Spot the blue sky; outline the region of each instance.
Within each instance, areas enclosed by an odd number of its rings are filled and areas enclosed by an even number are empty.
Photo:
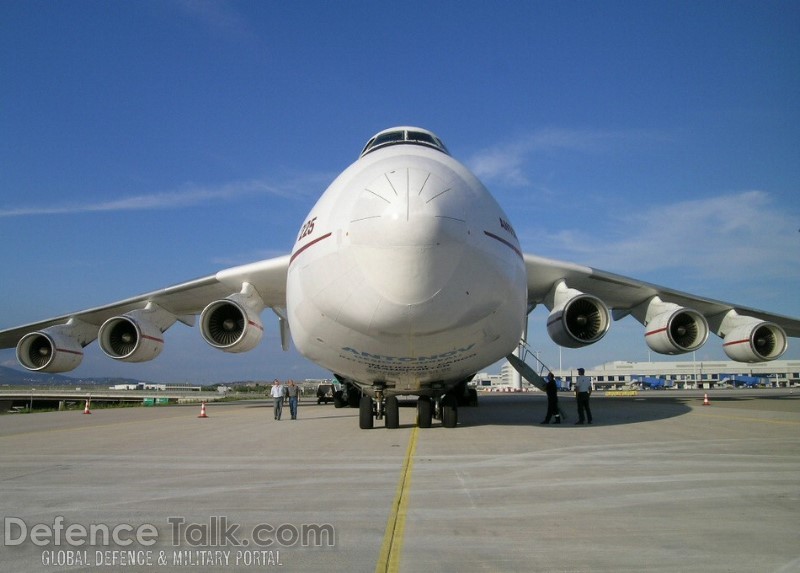
[[[391,125],[410,124],[432,129],[485,182],[511,217],[526,252],[572,261],[718,299],[800,317],[800,6],[797,2],[470,2],[212,2],[208,1],[50,2],[5,0],[0,3],[0,329],[109,302],[209,274],[225,267],[288,253],[307,212],[336,174],[353,161],[369,136]],[[168,331],[165,352],[152,363],[126,364],[107,359],[94,343],[74,375],[117,375],[158,380],[209,382],[223,380],[320,377],[328,374],[293,352],[281,353],[277,327],[265,312],[267,331],[261,345],[247,354],[230,355],[210,349],[196,330],[177,325]],[[630,317],[615,324],[600,344],[560,354],[563,366],[594,365],[610,360],[648,360],[642,327]],[[531,314],[530,340],[545,362],[557,367],[560,353],[546,335],[544,308]],[[697,355],[698,361],[723,359],[720,341],[714,335]],[[800,344],[794,338],[784,358],[800,359]],[[0,352],[1,364],[15,364],[13,349]]]

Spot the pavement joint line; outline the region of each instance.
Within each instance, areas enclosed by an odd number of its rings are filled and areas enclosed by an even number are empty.
[[[411,433],[408,446],[396,492],[387,524],[379,558],[375,568],[376,573],[396,573],[399,569],[399,563],[402,550],[405,524],[407,512],[413,464],[418,435],[418,426],[414,426]]]

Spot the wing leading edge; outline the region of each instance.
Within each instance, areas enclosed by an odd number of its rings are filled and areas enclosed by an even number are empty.
[[[281,320],[283,336],[285,328],[286,280],[290,258],[286,255],[224,270],[218,273],[106,305],[76,312],[10,329],[0,331],[0,348],[10,348],[22,343],[24,348],[18,348],[18,356],[28,369],[52,372],[71,370],[80,362],[83,347],[99,337],[104,351],[112,357],[128,361],[149,360],[160,352],[163,341],[160,335],[177,320],[193,327],[197,315],[201,313],[203,335],[209,343],[223,350],[238,352],[253,347],[253,337],[260,339],[263,329],[257,316],[266,307],[272,308]],[[214,304],[217,312],[207,312]],[[236,339],[237,327],[241,336]],[[241,338],[249,332],[249,339]],[[60,352],[63,360],[56,360]]]
[[[527,270],[529,308],[543,303],[551,312],[548,322],[548,331],[552,339],[563,346],[578,347],[595,342],[605,334],[611,321],[631,315],[646,327],[645,338],[652,350],[666,354],[679,354],[695,350],[705,343],[708,333],[712,332],[723,339],[723,348],[731,359],[744,362],[759,362],[778,358],[786,349],[786,337],[800,337],[800,320],[776,314],[699,296],[585,266],[526,254],[524,258]]]

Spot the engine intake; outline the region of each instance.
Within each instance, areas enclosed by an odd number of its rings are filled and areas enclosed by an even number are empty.
[[[700,313],[694,310],[681,307],[676,308],[657,315],[648,322],[645,339],[649,347],[656,352],[669,355],[680,354],[694,351],[701,347],[707,340],[709,332],[707,321]]]
[[[257,312],[236,298],[241,295],[234,295],[229,298],[212,302],[203,310],[200,323],[202,336],[210,345],[223,351],[235,353],[249,351],[259,343],[263,334],[263,325]]]
[[[141,323],[128,316],[110,318],[101,327],[99,337],[99,345],[106,355],[112,358],[129,362],[139,362],[151,360],[158,356],[163,349],[164,342],[161,330],[148,323]]]
[[[47,329],[27,334],[18,342],[16,353],[19,363],[28,370],[39,372],[57,373],[71,371],[81,364],[83,356],[83,350],[79,341],[64,334]]]
[[[117,317],[113,317],[105,321],[100,328],[98,337],[100,346],[104,353],[110,357],[119,360],[129,362],[140,362],[152,360],[160,354],[164,345],[163,333],[177,320],[176,316],[164,310],[153,303],[149,303],[144,309],[138,309]]]
[[[610,316],[607,306],[599,299],[591,295],[580,293],[554,307],[548,318],[547,325],[548,333],[552,340],[561,346],[571,348],[577,348],[592,344],[603,338],[610,326]]]
[[[774,360],[780,357],[787,348],[787,339],[785,331],[779,326],[773,323],[752,319],[752,321],[735,327],[724,336],[723,348],[728,357],[734,360],[742,362],[761,362]]]

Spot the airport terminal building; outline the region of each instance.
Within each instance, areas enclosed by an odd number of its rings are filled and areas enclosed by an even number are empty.
[[[592,367],[585,366],[585,374],[591,377],[596,390],[613,390],[634,388],[679,389],[701,389],[746,387],[767,387],[771,388],[800,386],[800,361],[777,360],[769,362],[749,364],[731,361],[684,361],[638,362],[615,361]],[[510,364],[504,364],[498,377],[481,374],[476,376],[477,386],[485,388],[519,388],[516,373]],[[579,373],[576,368],[553,371],[563,387],[570,388]],[[529,386],[523,381],[522,388]]]

